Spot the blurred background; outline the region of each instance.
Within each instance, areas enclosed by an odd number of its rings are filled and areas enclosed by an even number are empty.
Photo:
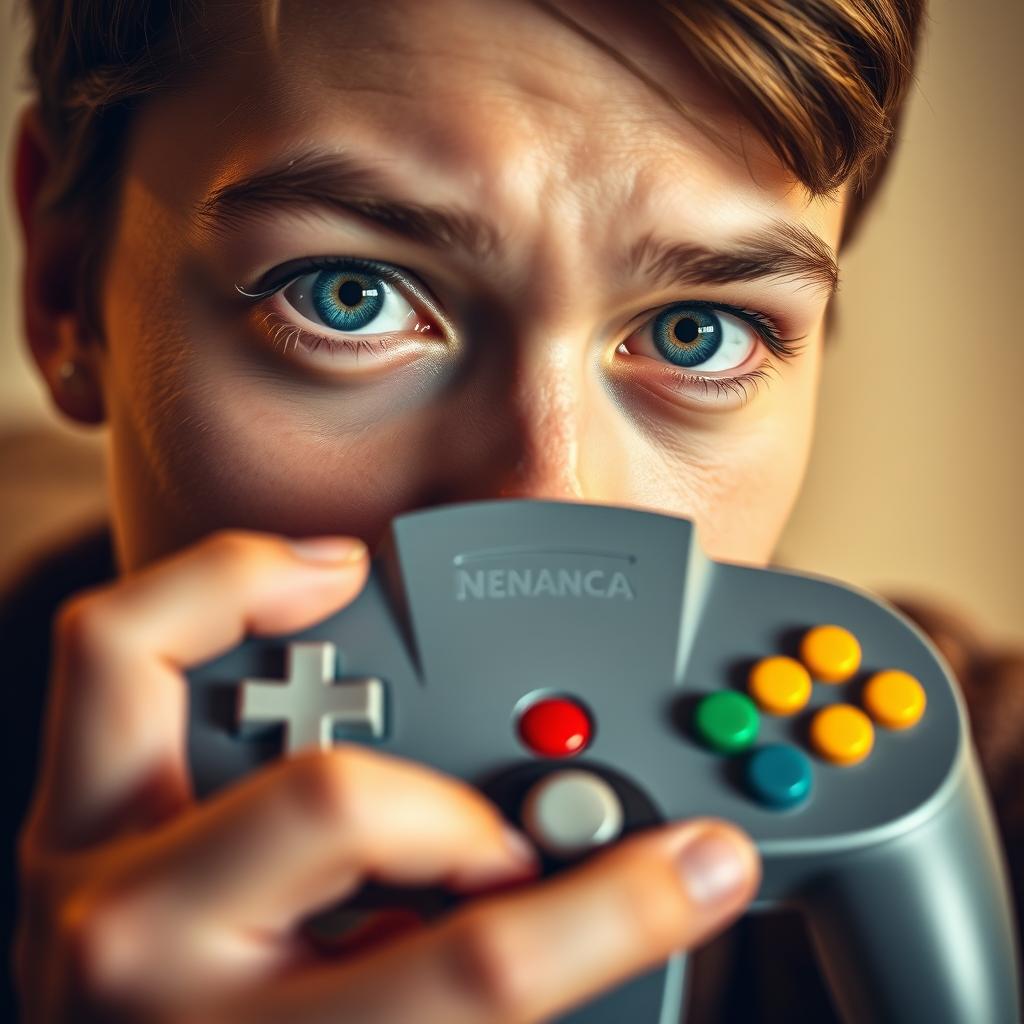
[[[1024,545],[1020,539],[1024,512],[1024,345],[1017,337],[1017,301],[1024,240],[1020,124],[1024,79],[1019,49],[1024,33],[1024,4],[1017,0],[931,0],[921,62],[894,168],[856,243],[843,256],[837,328],[828,341],[814,452],[802,495],[777,552],[778,564],[834,576],[886,594],[934,599],[961,613],[994,642],[1024,642]],[[24,21],[6,4],[0,34],[0,131],[3,139],[4,189],[0,214],[0,580],[28,554],[104,514],[103,432],[70,426],[52,409],[30,366],[20,324],[20,247],[10,177],[14,120],[27,95],[23,83]]]

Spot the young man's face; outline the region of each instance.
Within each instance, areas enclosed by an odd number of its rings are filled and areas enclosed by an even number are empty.
[[[124,566],[129,569],[219,526],[239,526],[296,534],[348,533],[374,542],[396,513],[433,504],[508,496],[629,505],[691,517],[712,557],[764,564],[795,501],[808,458],[829,288],[822,271],[743,279],[692,254],[673,265],[655,246],[683,243],[725,251],[751,232],[792,245],[777,225],[810,230],[835,252],[844,204],[810,200],[721,96],[700,84],[683,51],[657,22],[641,20],[626,3],[560,2],[557,6],[632,60],[732,144],[731,154],[593,42],[526,0],[399,0],[318,4],[282,1],[277,25],[261,30],[255,5],[212,71],[146,101],[124,155],[126,176],[101,302],[106,335],[101,374],[112,435],[116,528]],[[730,308],[763,312],[800,353],[789,359],[774,355],[752,324]],[[409,220],[375,207],[392,227],[375,226],[368,200],[399,200],[422,208]],[[292,177],[243,194],[235,186],[273,171]],[[375,175],[345,182],[335,164],[372,164]],[[342,193],[361,200],[364,214],[345,213]],[[234,285],[254,294],[282,283],[276,294],[250,302]],[[446,209],[443,222],[425,208]]]

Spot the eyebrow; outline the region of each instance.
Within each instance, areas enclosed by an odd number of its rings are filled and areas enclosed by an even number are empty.
[[[507,248],[507,237],[493,221],[475,210],[425,204],[399,196],[381,164],[350,153],[305,152],[215,189],[193,209],[197,224],[217,234],[245,221],[262,219],[284,209],[326,210],[365,220],[387,233],[440,250],[460,249],[478,264],[488,264]],[[650,233],[639,238],[623,255],[617,270],[627,276],[642,279],[656,287],[718,285],[775,277],[801,280],[832,295],[839,286],[839,267],[831,247],[805,225],[774,217],[756,229],[730,239],[721,247],[701,242],[659,238]]]

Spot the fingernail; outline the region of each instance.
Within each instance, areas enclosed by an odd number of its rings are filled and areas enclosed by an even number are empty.
[[[541,865],[537,853],[525,837],[511,826],[505,824],[502,829],[505,848],[511,856],[511,863],[507,860],[471,864],[449,878],[449,884],[456,890],[479,890],[526,880],[534,875]]]
[[[749,883],[749,859],[740,848],[738,844],[717,828],[709,828],[694,835],[677,854],[677,865],[692,901],[696,904],[707,907],[732,901]]]
[[[304,538],[290,541],[291,549],[303,560],[317,563],[338,564],[359,561],[366,553],[366,546],[362,540],[352,537],[328,537]]]

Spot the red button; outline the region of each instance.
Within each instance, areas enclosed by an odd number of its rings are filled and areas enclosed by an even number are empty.
[[[591,733],[591,723],[585,711],[576,703],[568,699],[546,698],[532,705],[519,719],[519,732],[524,743],[536,753],[551,757],[566,757],[580,752],[589,744]]]

